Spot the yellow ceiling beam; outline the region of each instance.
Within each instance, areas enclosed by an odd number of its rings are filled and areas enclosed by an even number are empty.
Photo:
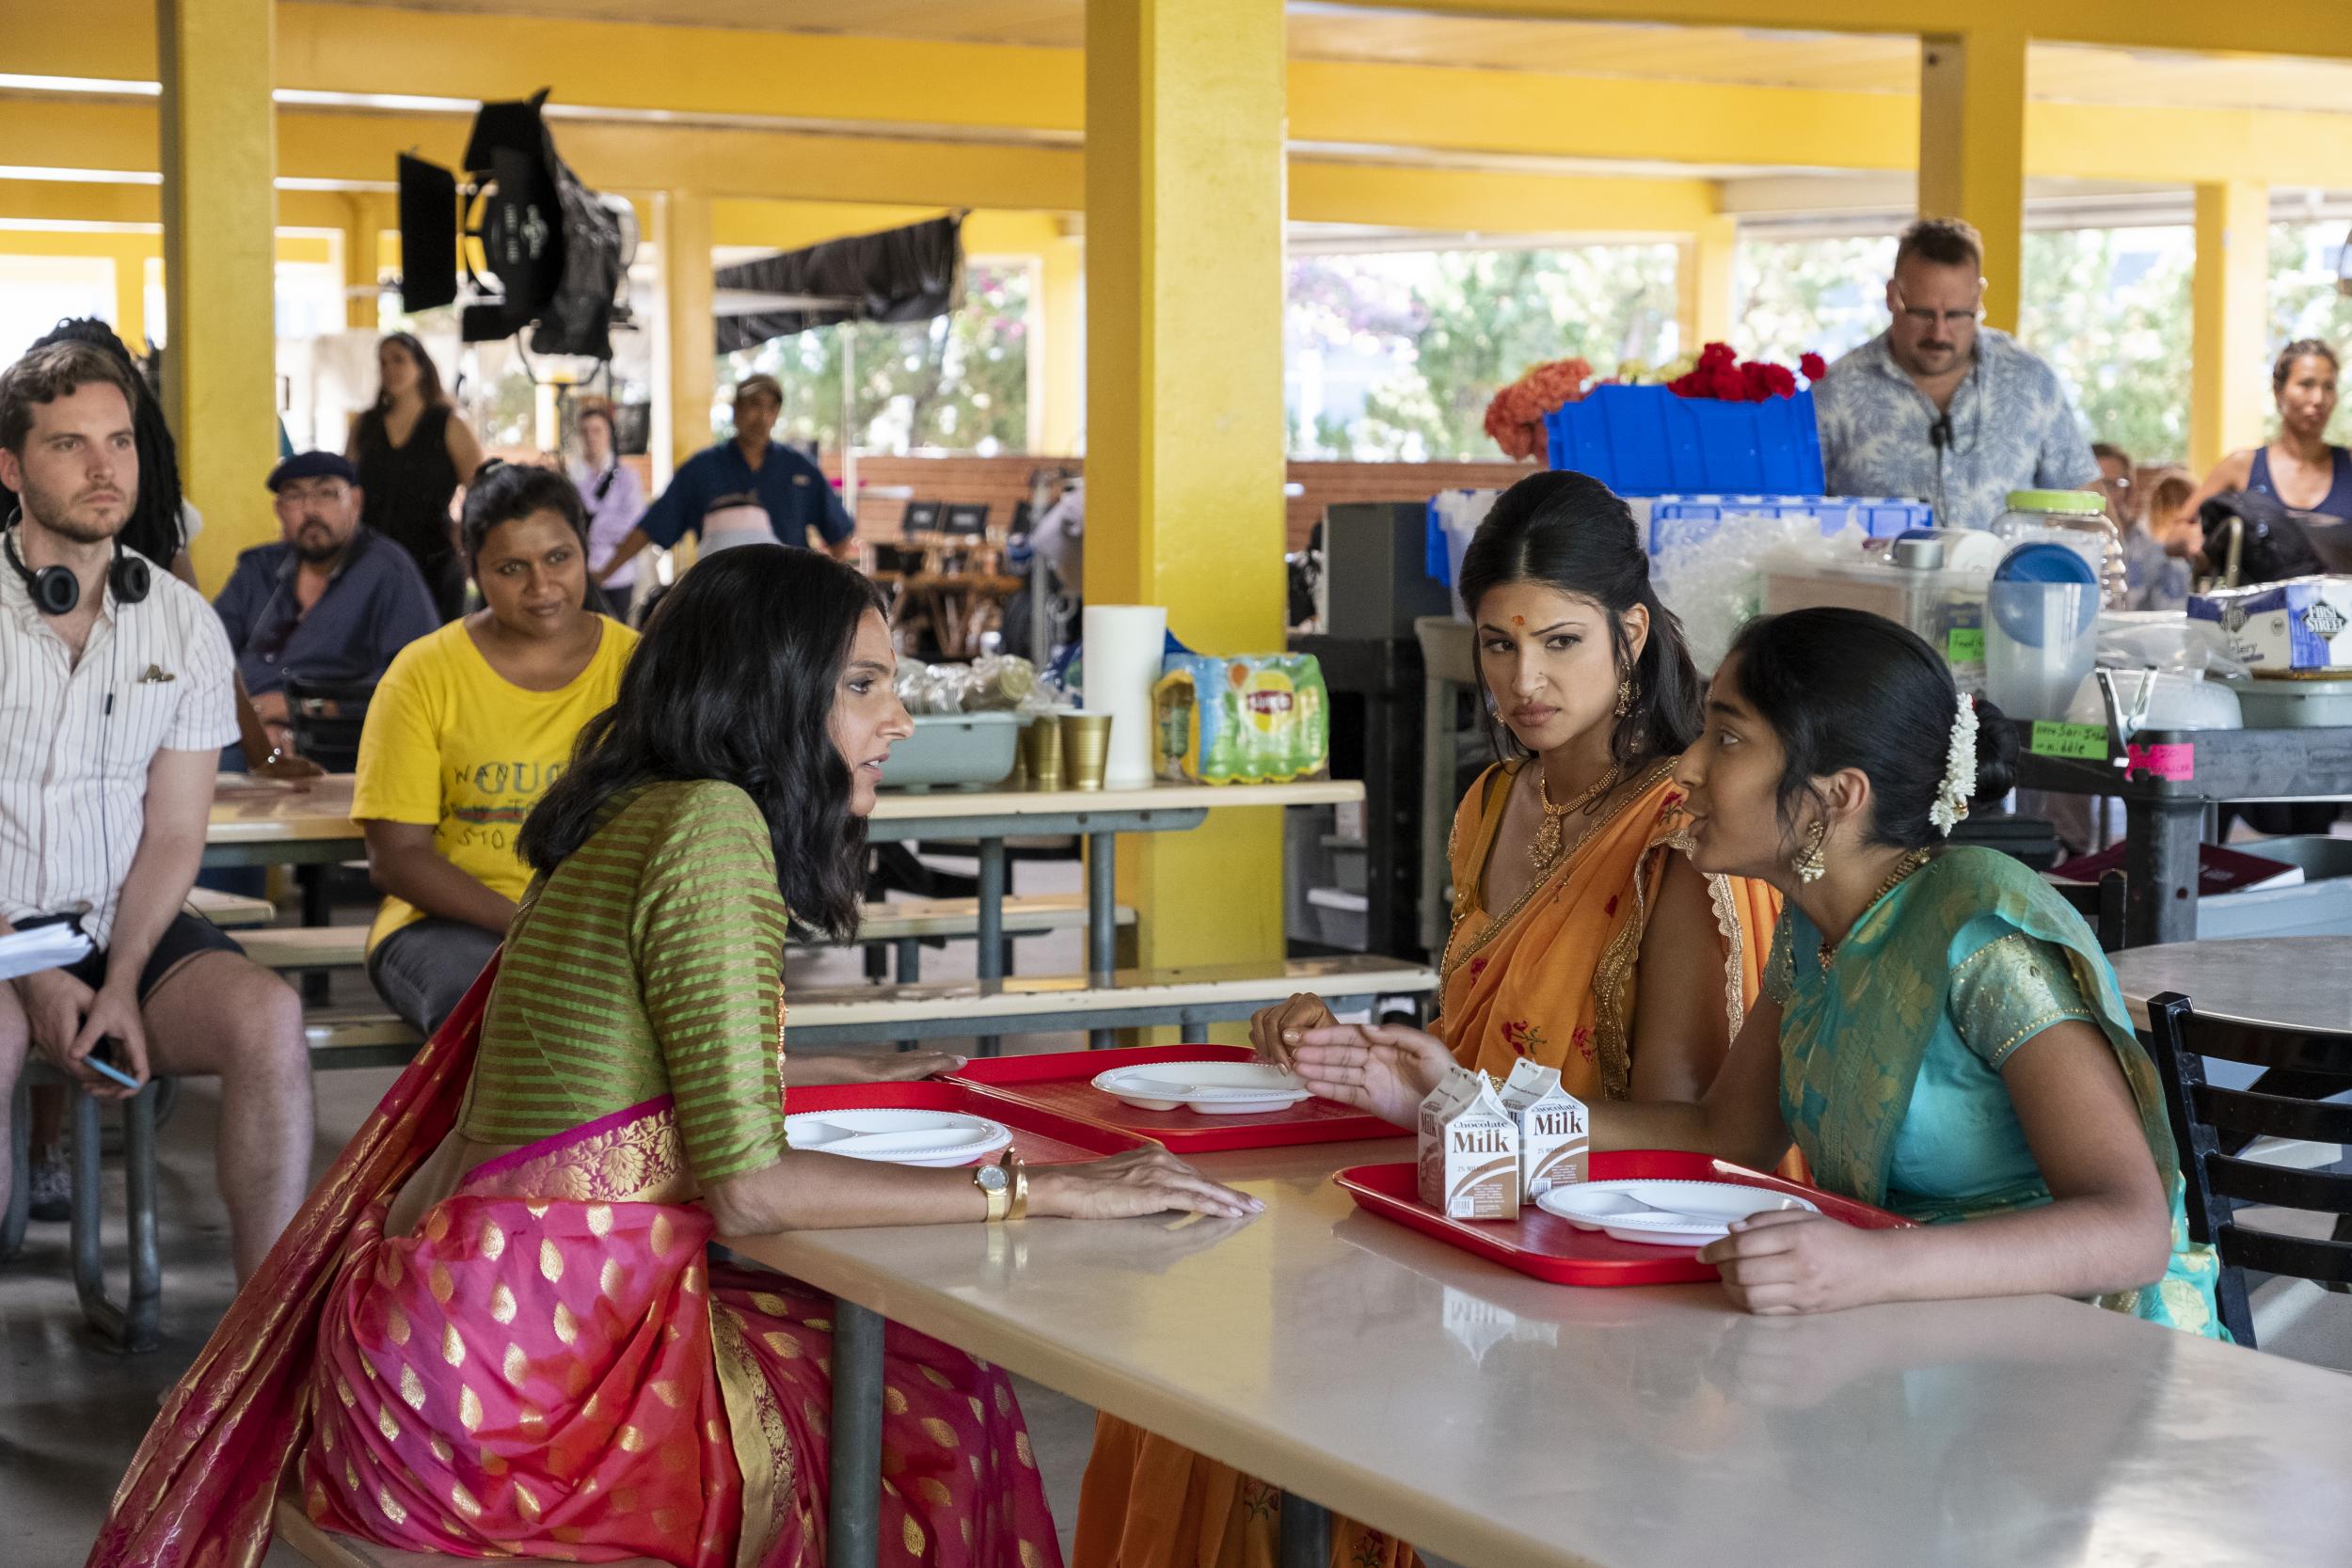
[[[1415,168],[1374,164],[1316,163],[1293,159],[1289,173],[1289,217],[1303,222],[1367,224],[1442,232],[1598,234],[1680,234],[1698,229],[1718,211],[1715,188],[1711,182],[1546,176],[1477,170]]]
[[[0,223],[161,226],[160,185],[55,181],[0,180]],[[352,198],[343,192],[279,191],[278,201],[279,230],[334,230],[344,225]],[[395,223],[389,197],[383,199],[382,221],[388,229]]]
[[[1289,71],[1291,133],[1299,141],[1366,144],[1442,150],[1646,161],[1888,169],[1913,167],[1917,149],[1917,102],[1900,95],[1384,64],[1293,61]]]
[[[279,87],[343,93],[419,93],[462,99],[520,96],[551,82],[564,103],[691,116],[747,115],[890,127],[1075,134],[1083,130],[1083,57],[1079,51],[635,24],[515,18],[281,0],[276,8]],[[1541,156],[1893,170],[1915,165],[1917,106],[1912,96],[1359,62],[1293,60],[1288,67],[1287,113],[1295,140]],[[2339,0],[2267,0],[2246,14],[2160,0],[1668,0],[1667,14],[1623,0],[1416,0],[1410,8],[1592,19],[1644,11],[1645,20],[1877,32],[2014,30],[2030,37],[2246,52],[2262,47],[2254,33],[2277,29],[2283,53],[2352,55],[2352,8]],[[87,0],[74,8],[36,8],[10,21],[0,62],[12,72],[147,80],[154,75],[154,8],[150,0]],[[2154,150],[2120,178],[2216,179],[2207,111],[2042,103],[2114,147]],[[2269,132],[2225,138],[2296,159],[2301,121],[2333,117],[2280,115]],[[2035,174],[2085,177],[2060,143],[2044,139]],[[1011,163],[1069,149],[988,146],[965,155]],[[639,123],[622,134],[660,138],[697,133]],[[594,125],[558,124],[566,156]],[[1037,204],[952,194],[939,199],[993,206]],[[655,170],[646,191],[687,182]],[[917,199],[893,191],[850,193],[887,200]]]
[[[1620,22],[1747,28],[1861,33],[1964,34],[1979,28],[2016,32],[2053,41],[2236,54],[2257,53],[2342,57],[2352,56],[2352,14],[2340,0],[2265,0],[2251,6],[2215,6],[2208,0],[1355,0],[1370,8],[1487,18]]]

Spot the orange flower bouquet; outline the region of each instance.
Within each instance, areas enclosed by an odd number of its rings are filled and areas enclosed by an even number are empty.
[[[1547,460],[1545,417],[1564,405],[1582,399],[1593,377],[1592,366],[1580,356],[1535,365],[1496,394],[1486,408],[1484,428],[1510,458]]]

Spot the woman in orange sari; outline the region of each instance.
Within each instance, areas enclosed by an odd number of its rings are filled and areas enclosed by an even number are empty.
[[[167,1402],[122,1483],[90,1562],[107,1568],[254,1568],[266,1551],[281,1475],[316,1524],[408,1551],[595,1561],[639,1555],[683,1568],[822,1568],[833,1300],[782,1275],[709,1264],[707,1241],[801,1227],[1016,1220],[1033,1214],[1104,1218],[1176,1208],[1237,1218],[1260,1206],[1155,1149],[1081,1165],[945,1170],[878,1164],[786,1147],[781,960],[787,911],[834,936],[852,928],[863,889],[864,825],[890,742],[909,733],[879,594],[851,570],[811,551],[732,553],[691,573],[654,619],[610,708],[585,727],[570,766],[524,824],[520,848],[536,872],[496,961],[363,1127]],[[1001,1371],[894,1323],[885,1335],[882,1560],[938,1568],[1056,1568],[1056,1534],[1011,1388]]]
[[[1779,902],[1764,883],[1699,874],[1691,864],[1673,765],[1703,728],[1703,687],[1676,621],[1650,588],[1647,557],[1628,507],[1602,484],[1581,473],[1545,472],[1521,481],[1499,499],[1464,555],[1459,587],[1476,623],[1479,675],[1505,760],[1483,773],[1458,807],[1451,844],[1454,925],[1440,968],[1441,1018],[1432,1026],[1459,1062],[1502,1077],[1521,1059],[1561,1070],[1565,1088],[1582,1100],[1695,1101],[1709,1085],[1756,992]],[[1073,1568],[1271,1568],[1277,1550],[1279,1494],[1237,1471],[1114,1418],[1101,1417],[1082,1497]],[[1322,999],[1303,994],[1253,1019],[1252,1041],[1263,1055],[1284,1061],[1303,1032],[1335,1022]],[[1334,1568],[1412,1568],[1411,1547],[1347,1520],[1333,1520]]]

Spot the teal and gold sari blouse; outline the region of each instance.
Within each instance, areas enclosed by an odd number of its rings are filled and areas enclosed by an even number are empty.
[[[2127,1078],[2161,1176],[2172,1196],[2174,1248],[2168,1274],[2157,1284],[2102,1299],[2099,1305],[2211,1337],[2224,1337],[2213,1306],[2217,1263],[2210,1250],[2188,1242],[2177,1159],[2153,1067],[2132,1028],[2111,970],[2081,919],[2037,876],[2008,855],[1968,847],[1942,853],[1866,911],[1823,969],[1819,930],[1792,902],[1783,913],[1765,975],[1766,991],[1782,1006],[1782,1115],[1820,1185],[1925,1223],[1945,1223],[2051,1201],[2000,1074],[2010,1055],[2058,1022],[2088,1022],[2107,1037]]]

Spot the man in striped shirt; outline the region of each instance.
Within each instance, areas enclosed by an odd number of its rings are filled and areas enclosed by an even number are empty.
[[[34,350],[0,377],[0,477],[23,500],[5,534],[0,577],[0,931],[39,920],[72,919],[96,947],[89,958],[0,985],[0,1136],[28,1049],[104,1099],[127,1095],[89,1066],[93,1051],[142,1084],[151,1072],[219,1076],[223,1084],[217,1166],[239,1280],[251,1275],[298,1206],[307,1186],[313,1111],[299,1003],[287,985],[246,959],[227,936],[183,909],[201,857],[219,748],[235,739],[230,648],[216,616],[195,590],[118,543],[139,484],[128,373],[103,353],[80,343]]]

